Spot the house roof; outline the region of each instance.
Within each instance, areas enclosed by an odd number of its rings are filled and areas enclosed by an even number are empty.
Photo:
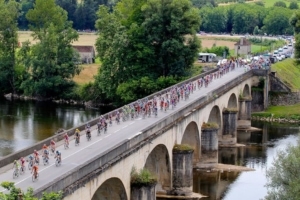
[[[85,46],[73,45],[73,49],[74,47],[79,53],[86,52],[95,52],[94,47],[92,46]]]
[[[240,38],[240,40],[236,43],[233,45],[238,46],[236,45],[241,46],[248,46],[252,44],[245,38]]]

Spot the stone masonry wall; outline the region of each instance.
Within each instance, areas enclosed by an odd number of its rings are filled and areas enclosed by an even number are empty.
[[[269,94],[269,105],[291,105],[296,104],[300,102],[300,92],[272,92],[270,93]]]

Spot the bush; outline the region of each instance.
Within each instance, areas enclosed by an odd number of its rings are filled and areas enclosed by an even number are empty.
[[[292,1],[289,6],[289,9],[299,9],[298,3],[296,1]]]
[[[131,186],[143,187],[144,186],[151,186],[156,184],[157,182],[157,178],[152,175],[148,169],[141,169],[138,173],[135,167],[133,167],[131,171]]]
[[[201,127],[203,129],[218,129],[219,127],[220,126],[216,123],[206,123],[204,121]]]
[[[173,151],[184,152],[189,152],[194,150],[190,145],[186,144],[177,144],[173,147]]]

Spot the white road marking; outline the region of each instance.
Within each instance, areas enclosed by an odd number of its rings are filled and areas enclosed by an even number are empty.
[[[115,131],[113,132],[115,133],[119,131],[121,130],[119,129]]]

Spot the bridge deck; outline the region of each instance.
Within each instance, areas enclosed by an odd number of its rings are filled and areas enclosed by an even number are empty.
[[[53,156],[50,156],[50,164],[46,166],[40,164],[39,169],[39,180],[36,182],[32,182],[30,171],[26,170],[25,174],[21,175],[16,179],[13,179],[13,174],[12,165],[7,166],[0,168],[0,182],[7,181],[15,182],[16,186],[24,190],[31,186],[35,190],[42,188],[45,185],[74,169],[81,164],[93,158],[97,155],[102,154],[108,150],[112,149],[122,142],[131,138],[138,134],[142,130],[154,123],[166,117],[187,105],[189,103],[204,96],[208,93],[231,81],[232,80],[245,73],[244,68],[236,68],[236,69],[215,80],[206,88],[196,89],[193,94],[191,94],[188,100],[179,102],[174,110],[171,109],[166,112],[160,111],[158,113],[158,117],[151,116],[150,118],[143,119],[140,117],[134,120],[130,120],[119,124],[114,123],[108,130],[106,134],[101,133],[101,136],[97,136],[97,131],[95,126],[92,127],[92,140],[88,141],[82,135],[80,145],[75,147],[75,144],[73,138],[70,142],[70,148],[66,150],[64,149],[63,145],[58,146],[58,150],[62,153],[62,157],[63,161],[61,166],[57,167],[55,166],[55,162]],[[0,192],[6,191],[0,187]],[[28,163],[26,161],[26,168]]]

